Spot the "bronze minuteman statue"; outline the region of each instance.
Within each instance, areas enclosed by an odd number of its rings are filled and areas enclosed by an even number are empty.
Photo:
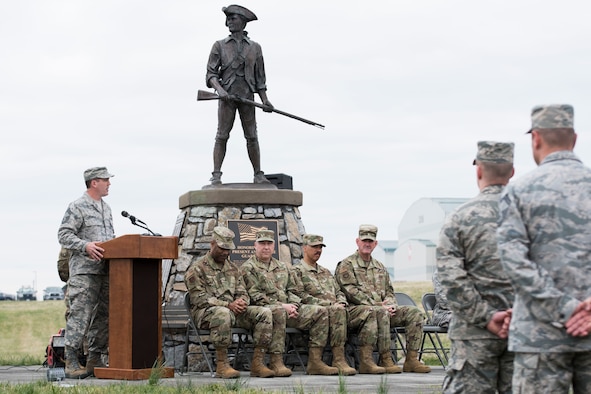
[[[238,111],[247,145],[248,155],[254,171],[254,183],[270,183],[265,177],[260,164],[260,151],[256,126],[255,107],[235,99],[238,97],[249,100],[254,100],[254,92],[258,94],[264,106],[263,111],[272,112],[273,106],[267,98],[265,69],[261,46],[250,39],[244,29],[248,22],[257,20],[256,15],[246,8],[238,5],[231,5],[222,9],[226,16],[226,24],[230,32],[229,36],[214,43],[210,53],[207,65],[206,83],[208,87],[215,89],[219,95],[218,110],[218,126],[216,135],[213,155],[214,167],[210,181],[213,186],[221,184],[221,168],[226,152],[226,145]]]

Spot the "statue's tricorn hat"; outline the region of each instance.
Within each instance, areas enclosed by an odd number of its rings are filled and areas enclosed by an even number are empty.
[[[251,11],[244,7],[239,5],[229,5],[231,6],[223,7],[222,10],[226,15],[227,16],[232,14],[236,14],[242,16],[246,21],[247,22],[253,21],[258,19],[256,15]]]

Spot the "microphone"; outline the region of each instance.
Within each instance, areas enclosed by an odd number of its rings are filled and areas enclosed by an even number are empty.
[[[128,217],[132,223],[133,224],[135,224],[136,221],[141,224],[146,225],[146,223],[145,223],[139,219],[132,215],[131,215],[126,211],[122,211],[121,213],[123,217]]]
[[[132,215],[128,215],[130,214],[126,211],[122,211],[121,214],[124,218],[125,217],[129,218],[132,224],[135,224],[136,218]]]
[[[132,224],[147,230],[151,235],[156,236],[161,236],[161,234],[154,233],[154,232],[147,227],[146,223],[136,218],[135,216],[131,215],[126,211],[122,211],[121,214],[124,218],[125,217],[129,218]],[[140,223],[142,224],[137,224]]]

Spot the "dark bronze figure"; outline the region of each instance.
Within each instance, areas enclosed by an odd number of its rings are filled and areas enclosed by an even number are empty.
[[[221,9],[226,15],[226,24],[231,32],[229,36],[214,43],[209,58],[207,66],[206,82],[207,86],[216,90],[220,98],[218,106],[218,126],[213,153],[214,167],[210,181],[213,186],[221,184],[221,168],[226,152],[226,144],[236,116],[236,111],[238,111],[247,145],[248,154],[254,170],[254,183],[270,183],[265,177],[260,165],[260,151],[257,133],[255,113],[255,107],[231,98],[238,97],[253,100],[255,91],[263,103],[265,112],[272,112],[273,106],[267,98],[266,79],[262,51],[260,45],[249,38],[244,30],[247,23],[257,19],[256,15],[244,7],[237,5],[231,5]]]

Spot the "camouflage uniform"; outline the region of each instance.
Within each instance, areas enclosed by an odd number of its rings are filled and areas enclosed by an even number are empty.
[[[442,327],[448,328],[452,313],[448,305],[447,296],[445,293],[437,274],[437,272],[435,269],[432,279],[434,287],[434,291],[436,299],[436,303],[433,310],[432,321],[433,324]]]
[[[322,306],[327,310],[329,318],[329,331],[330,345],[333,347],[340,346],[344,346],[347,338],[347,314],[345,309],[335,307],[336,304],[341,304],[348,305],[345,297],[329,270],[319,265],[313,267],[303,262],[294,266],[292,271],[297,287],[294,291],[301,299],[301,303]]]
[[[515,390],[524,393],[567,393],[571,384],[575,393],[591,393],[591,336],[574,337],[567,334],[564,325],[580,302],[591,296],[591,199],[591,169],[584,166],[570,149],[549,153],[539,163],[538,168],[509,184],[501,197],[498,236],[500,254],[503,266],[516,290],[509,339],[509,348],[516,352],[513,385]],[[573,108],[568,105],[535,107],[532,113],[532,129],[573,128]]]
[[[451,355],[444,387],[444,393],[476,392],[491,393],[511,393],[513,353],[507,351],[507,340],[498,337],[486,328],[494,313],[510,309],[513,303],[513,291],[510,281],[502,268],[497,249],[496,231],[499,205],[499,196],[503,189],[504,184],[492,184],[481,188],[480,192],[476,197],[462,205],[448,217],[441,230],[436,252],[437,258],[437,276],[447,297],[449,307],[453,312],[448,332],[451,342]],[[478,143],[478,153],[475,161],[513,164],[513,144],[482,141]],[[507,182],[513,172],[507,174]]]
[[[406,330],[407,349],[416,350],[420,349],[422,334],[422,329],[425,317],[423,313],[415,306],[398,306],[389,275],[382,263],[372,257],[370,262],[364,262],[359,253],[355,253],[338,263],[335,273],[335,277],[350,304],[348,308],[350,329],[359,329],[358,337],[361,344],[376,344],[380,353],[390,350],[391,342],[391,336],[390,327],[404,326]],[[385,300],[388,305],[397,306],[395,315],[390,317],[382,304]]]
[[[256,256],[252,256],[241,266],[247,290],[251,299],[252,304],[271,308],[273,315],[273,336],[269,349],[269,353],[282,354],[285,348],[285,326],[310,331],[309,347],[324,347],[327,342],[329,330],[328,314],[325,308],[315,305],[302,304],[302,300],[294,293],[296,284],[292,274],[286,264],[272,257],[270,264],[266,264],[257,259]],[[288,318],[285,310],[281,305],[285,303],[297,304],[299,314],[297,318]]]
[[[228,260],[223,264],[215,263],[209,252],[190,266],[185,275],[185,283],[190,294],[192,315],[197,326],[211,331],[211,340],[216,348],[222,347],[227,348],[231,343],[231,327],[238,327],[253,330],[253,340],[255,347],[268,347],[271,341],[272,325],[272,317],[270,309],[259,306],[248,306],[244,313],[236,315],[228,308],[229,304],[239,298],[243,299],[246,303],[250,303],[250,298],[245,288],[243,278],[237,266]]]
[[[92,260],[86,253],[85,247],[88,242],[103,242],[114,238],[113,222],[111,209],[107,203],[102,200],[96,201],[85,192],[81,198],[73,202],[68,206],[58,231],[58,238],[61,245],[66,248],[71,250],[72,254],[69,264],[68,296],[70,307],[70,313],[66,326],[66,346],[75,349],[79,349],[88,329],[88,344],[90,352],[106,353],[108,345],[108,312],[109,292],[108,269],[104,260],[98,261]]]

